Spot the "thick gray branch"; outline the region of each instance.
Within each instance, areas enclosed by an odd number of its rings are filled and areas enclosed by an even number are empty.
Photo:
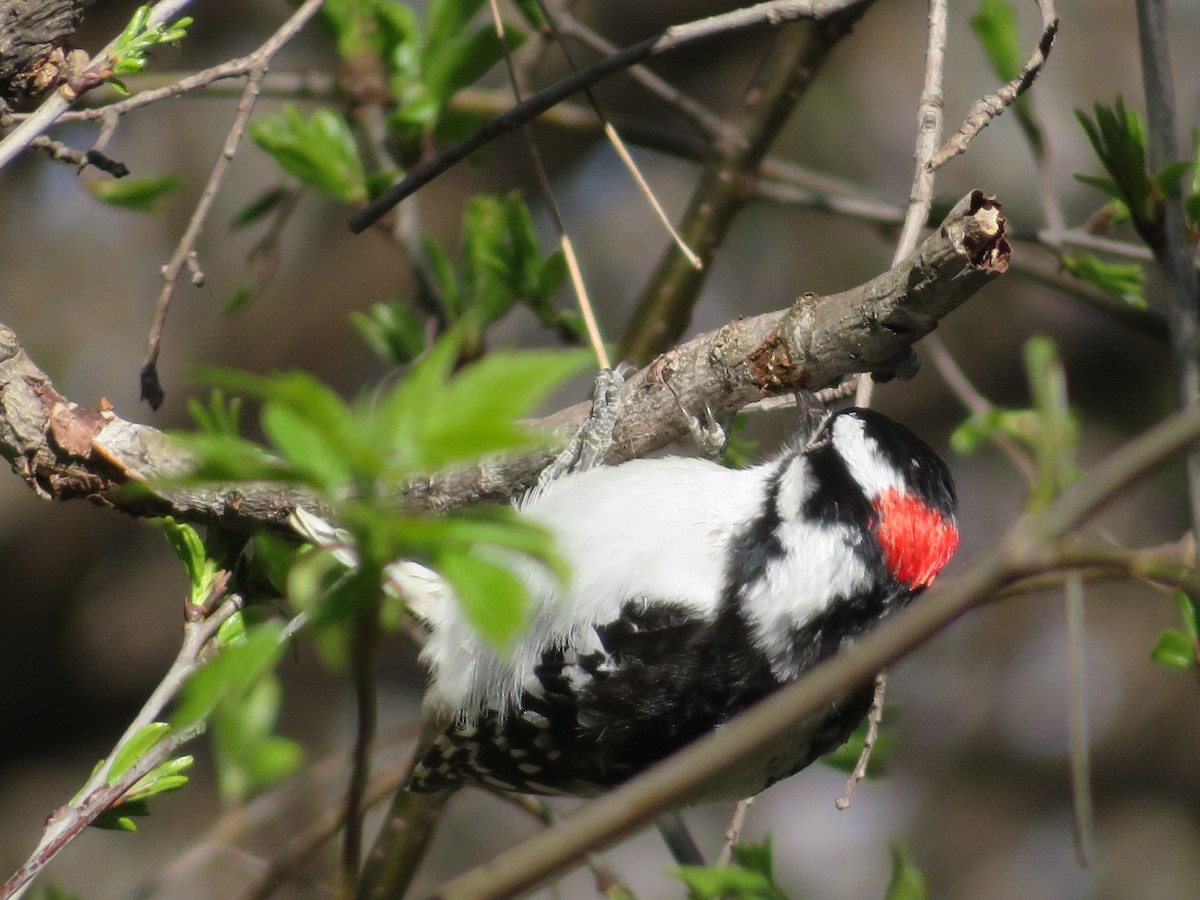
[[[719,417],[764,397],[827,386],[850,374],[865,372],[888,378],[909,359],[912,344],[933,330],[940,320],[1006,269],[1010,252],[998,203],[975,190],[960,201],[939,228],[907,258],[877,278],[848,291],[823,297],[807,294],[786,309],[733,322],[666,352],[624,384],[622,413],[607,462],[613,463],[650,453],[687,432],[680,405],[694,413],[708,404]],[[152,477],[177,475],[186,470],[187,460],[161,431],[121,419],[108,409],[92,410],[66,400],[24,352],[14,333],[0,324],[0,453],[39,495],[55,499],[86,498],[137,515],[171,514],[186,520],[246,527],[266,525],[283,528],[290,509],[297,505],[315,506],[304,493],[264,485],[178,490],[154,494],[129,488]],[[500,463],[411,483],[401,501],[423,508],[441,509],[510,498],[526,489],[550,459],[549,453],[535,453]],[[585,420],[589,406],[583,402],[535,423],[552,431],[570,434]]]
[[[7,95],[14,77],[29,70],[63,45],[74,32],[82,17],[83,8],[94,0],[0,0],[0,96]]]

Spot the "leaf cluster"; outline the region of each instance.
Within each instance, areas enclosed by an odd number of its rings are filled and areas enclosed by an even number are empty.
[[[1200,136],[1193,134],[1193,159],[1174,161],[1153,174],[1147,167],[1147,144],[1145,130],[1141,117],[1136,110],[1126,108],[1120,96],[1112,107],[1096,102],[1091,117],[1077,108],[1075,114],[1105,171],[1105,176],[1075,174],[1078,180],[1103,192],[1114,206],[1117,221],[1128,220],[1152,249],[1162,244],[1162,205],[1164,198],[1182,187],[1183,178],[1191,169],[1193,176],[1184,198],[1190,226],[1194,232],[1200,219]]]
[[[320,589],[306,594],[315,624],[344,630],[349,618],[379,602],[386,567],[396,559],[425,560],[445,578],[471,618],[486,636],[503,645],[523,625],[527,604],[525,589],[510,569],[521,560],[546,568],[554,578],[566,577],[547,532],[506,507],[465,510],[441,517],[403,508],[396,504],[405,484],[415,476],[477,462],[481,456],[532,448],[546,437],[519,423],[558,383],[585,364],[582,352],[495,352],[456,371],[462,342],[456,330],[437,341],[398,384],[348,403],[310,375],[296,371],[262,376],[216,369],[202,370],[202,377],[221,388],[253,395],[261,401],[260,421],[267,440],[266,448],[235,435],[208,432],[182,436],[196,462],[193,480],[226,482],[263,480],[304,486],[314,492],[346,530],[358,556],[359,572],[330,584],[321,577],[309,578]]]
[[[486,331],[519,304],[529,308],[544,326],[555,330],[567,343],[579,343],[584,329],[577,314],[556,309],[553,303],[567,276],[566,262],[560,249],[543,259],[530,209],[518,191],[503,198],[488,194],[475,195],[467,203],[462,222],[463,244],[457,266],[442,243],[427,233],[421,242],[431,282],[421,305],[434,317],[438,332],[453,327],[461,336],[464,356],[472,358],[482,353]],[[427,338],[426,320],[413,303],[399,299],[373,305],[368,311],[351,313],[351,322],[378,357],[395,365],[404,365],[425,349]]]
[[[138,8],[130,21],[115,41],[109,55],[109,63],[114,77],[109,77],[108,83],[123,95],[128,95],[128,90],[117,76],[134,74],[143,70],[147,64],[149,53],[160,46],[176,44],[186,36],[187,30],[194,21],[191,17],[182,17],[169,26],[161,23],[148,25],[152,10],[152,6],[144,5]]]
[[[400,145],[402,155],[410,157],[419,152],[422,139],[431,136],[452,139],[477,126],[478,118],[451,113],[449,104],[462,89],[475,83],[510,51],[526,40],[523,30],[505,22],[503,41],[491,23],[472,25],[485,0],[430,0],[423,24],[412,6],[381,0],[330,0],[323,8],[319,19],[333,39],[340,56],[354,69],[367,59],[381,66],[391,100],[387,126]],[[526,22],[537,28],[543,24],[534,2],[524,2],[516,5]]]

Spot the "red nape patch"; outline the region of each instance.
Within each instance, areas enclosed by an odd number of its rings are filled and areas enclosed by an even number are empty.
[[[880,494],[873,504],[880,517],[877,536],[889,569],[899,582],[912,588],[928,586],[956,551],[959,538],[958,531],[953,521],[915,497],[893,489],[887,489]]]

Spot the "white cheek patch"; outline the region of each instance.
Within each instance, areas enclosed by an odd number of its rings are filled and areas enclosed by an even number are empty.
[[[865,434],[865,423],[853,415],[841,415],[835,419],[833,426],[833,441],[854,479],[863,489],[868,498],[872,500],[888,489],[904,493],[906,489],[900,474],[892,466],[888,465],[876,442]]]
[[[836,600],[850,597],[870,586],[873,578],[864,563],[852,549],[857,533],[849,527],[821,525],[797,519],[784,523],[781,536],[787,556],[770,562],[760,578],[751,585],[744,595],[745,611],[750,623],[755,644],[773,663],[773,675],[782,680],[790,680],[800,673],[791,670],[793,630],[800,627],[825,610]]]

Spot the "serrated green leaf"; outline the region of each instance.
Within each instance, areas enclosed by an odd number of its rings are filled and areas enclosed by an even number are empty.
[[[1160,634],[1157,642],[1151,653],[1152,659],[1169,667],[1186,671],[1198,665],[1197,645],[1191,637],[1183,632],[1175,629],[1167,629]]]
[[[106,179],[97,179],[85,181],[84,186],[95,198],[107,204],[141,212],[161,212],[165,207],[163,201],[166,196],[182,189],[184,182],[180,176],[172,174],[140,178]]]
[[[364,202],[367,197],[364,169],[350,127],[342,116],[328,108],[317,108],[307,120],[302,116],[294,105],[288,105],[281,113],[259,119],[251,124],[250,133],[252,140],[273,157],[282,168],[303,183],[324,191],[344,203],[356,204]]]
[[[171,726],[164,722],[153,722],[142,727],[116,750],[106,778],[108,786],[116,784],[128,769],[171,732]]]
[[[928,893],[923,875],[913,862],[910,855],[898,845],[893,845],[891,849],[892,859],[892,876],[885,895],[885,900],[926,900]]]
[[[481,559],[468,553],[447,552],[437,555],[434,566],[452,587],[470,622],[482,636],[502,651],[509,647],[526,623],[529,610],[529,597],[524,584],[506,566]]]

